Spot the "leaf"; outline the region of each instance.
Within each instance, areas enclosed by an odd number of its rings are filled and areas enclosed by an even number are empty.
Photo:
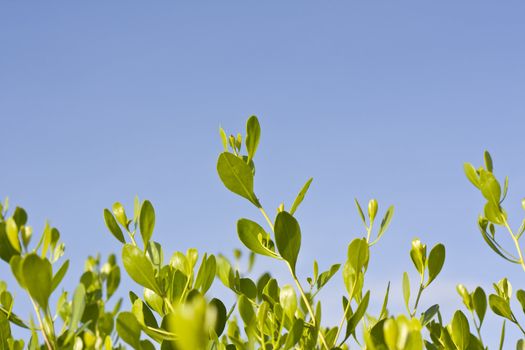
[[[247,219],[240,219],[237,223],[237,231],[239,238],[244,245],[249,249],[255,253],[276,258],[280,257],[276,253],[267,247],[268,244],[273,245],[273,242],[271,242],[270,235],[257,223]],[[267,241],[267,245],[263,244]]]
[[[69,260],[66,260],[62,265],[57,272],[53,277],[52,282],[52,292],[55,290],[63,279],[69,267]]]
[[[454,343],[457,346],[458,350],[467,350],[470,340],[470,330],[467,318],[459,309],[454,314],[452,321],[452,332],[451,336]]]
[[[225,152],[228,151],[228,138],[223,128],[221,127],[220,126],[219,130],[222,144]]]
[[[489,202],[497,206],[499,206],[501,195],[501,188],[499,183],[494,176],[490,176],[484,180],[480,188],[483,195]]]
[[[6,224],[6,231],[9,242],[14,249],[18,252],[22,251],[21,250],[20,242],[18,237],[18,233],[19,231],[15,220],[11,217],[7,219]]]
[[[410,282],[409,277],[407,272],[404,272],[403,275],[402,285],[403,295],[404,300],[407,311],[410,313],[409,303],[410,295]]]
[[[387,309],[389,296],[390,286],[390,282],[388,282],[387,289],[385,293],[385,294],[381,310],[379,318],[380,320],[383,319],[388,316],[388,311]]]
[[[122,226],[127,227],[128,225],[128,220],[123,205],[119,202],[115,202],[112,207],[112,211],[116,219]]]
[[[481,287],[477,287],[473,293],[472,296],[472,300],[474,309],[480,321],[480,328],[482,324],[486,313],[487,305],[487,299],[486,295],[484,291]]]
[[[352,268],[356,272],[362,272],[363,269],[365,272],[368,266],[370,253],[368,244],[364,238],[360,239],[356,238],[349,244],[347,252],[347,261]]]
[[[385,215],[382,220],[380,226],[380,228],[377,235],[376,241],[381,238],[381,237],[387,229],[389,226],[393,216],[394,212],[394,206],[390,206],[385,214]]]
[[[297,318],[293,324],[292,328],[288,334],[284,347],[285,350],[290,349],[296,344],[298,343],[301,338],[301,336],[303,333],[304,324],[304,320],[300,318]]]
[[[73,297],[71,309],[71,316],[69,325],[71,330],[74,331],[77,329],[79,323],[82,318],[85,309],[86,303],[86,291],[84,286],[81,282],[75,290]]]
[[[489,152],[485,150],[484,153],[484,161],[486,170],[490,172],[493,172],[493,162]]]
[[[475,168],[471,163],[464,163],[464,171],[467,178],[475,187],[480,188],[480,182],[479,177]]]
[[[428,259],[428,269],[429,275],[428,280],[426,286],[428,286],[437,276],[440,272],[444,264],[446,253],[444,244],[438,244],[433,247],[429,254]]]
[[[293,321],[295,313],[297,309],[297,296],[294,287],[290,285],[286,285],[281,288],[279,298],[280,304],[283,309],[285,313],[289,318],[289,319]]]
[[[17,226],[20,227],[26,225],[28,218],[28,216],[26,212],[23,208],[20,207],[16,207],[14,212],[13,214],[13,218],[16,223]]]
[[[36,253],[31,253],[24,257],[22,261],[21,268],[25,286],[30,295],[39,305],[43,310],[47,310],[48,305],[48,301],[52,291],[52,266],[48,260],[40,257]]]
[[[478,228],[479,228],[482,235],[482,236],[491,249],[503,258],[508,261],[513,263],[520,264],[519,260],[513,257],[509,254],[506,252],[502,252],[500,248],[498,243],[486,232],[486,219],[482,217],[480,217],[478,221]]]
[[[304,199],[305,196],[314,178],[310,178],[303,186],[293,203],[290,210],[290,214],[293,215],[297,209]]]
[[[354,201],[359,214],[362,221],[365,226],[367,226],[365,216],[363,211],[357,199],[355,198],[354,197]]]
[[[299,225],[296,219],[292,215],[285,211],[282,211],[277,215],[274,227],[276,243],[279,252],[284,259],[288,262],[293,273],[295,274],[296,263],[300,249],[301,243],[301,233]]]
[[[317,289],[319,290],[336,274],[339,269],[341,265],[339,264],[335,264],[331,266],[329,270],[322,272],[319,276],[317,280]]]
[[[20,254],[20,253],[15,250],[12,246],[7,236],[6,229],[6,223],[4,222],[0,222],[0,258],[5,261],[9,263],[12,257],[21,255]]]
[[[205,254],[203,258],[196,277],[195,282],[194,289],[200,289],[201,293],[205,294],[212,284],[216,274],[216,260],[214,255],[210,255],[209,257]]]
[[[498,295],[492,294],[489,297],[489,305],[492,311],[496,314],[500,316],[508,319],[512,321],[514,321],[514,320],[511,309],[510,308],[509,301],[508,301]]]
[[[370,291],[367,291],[367,292],[359,304],[356,310],[353,314],[348,321],[347,325],[346,334],[347,336],[355,332],[355,330],[357,326],[365,314],[366,311],[368,307],[370,295]]]
[[[238,299],[238,306],[239,314],[240,314],[243,321],[246,326],[249,327],[255,322],[256,316],[250,300],[245,296],[241,294]]]
[[[116,325],[117,332],[120,338],[135,349],[140,349],[140,343],[141,327],[133,313],[129,312],[123,312],[118,315]]]
[[[422,326],[425,327],[439,311],[439,305],[437,304],[435,304],[430,307],[422,314],[421,321]]]
[[[257,149],[259,143],[261,130],[259,122],[256,116],[251,116],[247,122],[247,134],[245,142],[246,142],[246,146],[248,154],[248,163],[253,159]]]
[[[253,174],[252,170],[248,164],[233,154],[227,152],[222,152],[219,157],[217,164],[217,169],[219,176],[225,187],[234,193],[247,199],[257,207],[260,208],[261,206],[253,191]]]
[[[148,247],[148,244],[152,236],[155,223],[155,212],[153,206],[150,201],[146,200],[142,204],[141,208],[139,222],[139,226],[145,249]]]
[[[139,248],[130,244],[124,244],[122,252],[122,261],[126,271],[135,282],[153,291],[158,295],[162,295],[162,292],[155,278],[155,272],[151,262]]]
[[[113,215],[108,209],[104,209],[104,220],[106,225],[109,230],[114,236],[116,238],[122,243],[126,243],[123,233],[116,220]]]
[[[225,306],[222,302],[222,301],[216,298],[215,298],[210,301],[209,306],[210,308],[215,310],[216,319],[215,322],[215,332],[218,338],[223,332],[226,324],[227,318],[227,311]]]

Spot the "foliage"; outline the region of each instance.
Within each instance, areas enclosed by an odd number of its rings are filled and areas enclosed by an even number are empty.
[[[402,275],[402,292],[406,313],[393,316],[389,311],[390,283],[386,289],[379,313],[374,313],[369,306],[372,292],[366,288],[367,269],[374,254],[373,248],[387,231],[394,214],[392,205],[380,216],[378,202],[373,198],[365,208],[355,199],[355,204],[363,225],[363,236],[354,238],[347,246],[347,260],[320,272],[318,262],[314,260],[311,276],[298,276],[296,265],[301,256],[302,229],[295,215],[306,196],[313,179],[308,179],[289,208],[281,203],[273,215],[268,214],[255,190],[255,157],[260,139],[261,130],[258,119],[252,116],[247,123],[246,137],[229,135],[221,128],[220,133],[224,150],[218,157],[217,168],[219,178],[227,189],[245,199],[261,212],[263,222],[241,217],[236,224],[239,241],[250,251],[248,274],[257,255],[266,256],[287,267],[293,284],[283,284],[267,272],[255,279],[243,272],[223,255],[199,254],[196,249],[173,253],[166,261],[162,245],[153,239],[156,213],[151,202],[136,199],[130,215],[118,201],[103,211],[103,218],[109,231],[121,245],[120,256],[125,272],[140,288],[140,293],[129,291],[129,308],[121,311],[123,299],[113,300],[121,279],[121,271],[113,254],[102,264],[100,257],[89,257],[77,287],[72,293],[58,290],[68,270],[69,260],[63,260],[64,248],[59,231],[47,224],[36,242],[25,210],[17,206],[10,214],[8,200],[0,205],[0,258],[6,262],[20,288],[27,292],[27,298],[35,312],[27,321],[15,313],[14,299],[5,282],[0,282],[0,349],[117,349],[127,347],[145,350],[158,348],[187,350],[200,349],[345,349],[357,347],[373,350],[428,349],[476,350],[486,348],[482,339],[482,326],[488,309],[503,319],[501,349],[505,336],[506,323],[511,323],[525,333],[509,303],[513,297],[511,283],[505,278],[494,284],[494,293],[488,295],[480,286],[470,293],[464,285],[456,286],[466,311],[457,310],[448,322],[444,321],[438,304],[421,311],[418,306],[424,291],[432,287],[444,266],[446,251],[441,243],[429,248],[417,238],[412,241],[409,252],[419,284],[411,287],[408,271]],[[517,231],[511,230],[503,204],[508,188],[508,177],[502,187],[493,173],[493,161],[486,151],[484,167],[464,166],[466,176],[487,201],[477,223],[483,238],[491,249],[509,262],[525,266],[519,240],[525,230],[525,220]],[[323,305],[317,294],[336,276],[341,276],[346,292],[342,297],[340,322],[332,326],[323,322]],[[210,288],[217,279],[235,296],[235,302],[230,306],[209,294]],[[506,250],[495,234],[498,228],[506,229],[515,246],[515,255]],[[11,327],[27,329],[28,339],[14,339]],[[525,313],[525,291],[519,290],[514,294]],[[525,349],[525,341],[520,339],[516,348]],[[52,306],[52,294],[58,297],[56,304]],[[236,249],[236,259],[242,253]]]

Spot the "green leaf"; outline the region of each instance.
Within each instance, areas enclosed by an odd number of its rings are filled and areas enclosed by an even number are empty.
[[[290,214],[293,215],[297,209],[304,199],[305,196],[314,178],[310,178],[303,186],[293,203],[290,210]]]
[[[26,225],[28,218],[28,216],[26,212],[23,208],[19,207],[16,207],[14,212],[13,214],[13,218],[15,221],[17,226],[20,227]]]
[[[500,316],[508,319],[512,321],[514,321],[514,320],[510,306],[509,301],[497,295],[493,294],[492,293],[489,297],[489,305],[492,311],[496,314]]]
[[[388,282],[387,289],[385,293],[385,294],[381,310],[379,318],[380,320],[383,319],[388,316],[388,308],[387,310],[389,296],[390,286],[390,282]]]
[[[62,265],[57,272],[53,277],[52,282],[52,292],[55,290],[63,279],[69,267],[69,260],[66,260]]]
[[[122,243],[126,243],[123,233],[113,215],[108,209],[104,209],[104,220],[106,225],[109,230],[114,236],[116,238]]]
[[[393,216],[394,212],[394,206],[390,206],[385,214],[385,215],[382,220],[380,226],[380,228],[377,235],[376,241],[381,238],[381,236],[385,233],[389,226]]]
[[[404,300],[407,311],[410,313],[409,303],[410,295],[410,282],[409,277],[407,272],[404,272],[403,275],[402,285],[403,295]]]
[[[454,343],[459,350],[467,350],[470,340],[470,330],[467,318],[459,309],[454,314],[452,321],[452,332],[451,336]]]
[[[221,300],[215,298],[210,301],[209,306],[210,308],[215,310],[216,319],[215,322],[215,332],[218,337],[223,333],[226,324],[227,318],[227,311],[225,306],[222,302]]]
[[[244,323],[247,327],[248,327],[252,326],[255,321],[256,316],[250,300],[245,296],[241,294],[238,299],[238,306],[239,312]]]
[[[210,255],[209,257],[205,254],[200,265],[195,282],[194,289],[200,289],[201,293],[205,294],[212,284],[216,274],[216,260],[214,255]]]
[[[268,246],[273,246],[273,242],[272,242],[269,234],[257,223],[247,219],[240,219],[237,223],[237,231],[239,238],[244,245],[249,249],[255,253],[276,258],[280,257],[274,251],[268,248]]]
[[[12,217],[7,219],[6,224],[6,231],[9,242],[14,249],[18,252],[22,251],[21,250],[20,242],[18,237],[18,233],[19,231],[16,223],[14,219]]]
[[[516,293],[516,296],[521,306],[524,313],[525,313],[525,291],[521,289],[518,289]]]
[[[139,222],[139,226],[145,249],[148,247],[148,244],[152,236],[155,223],[155,212],[153,206],[150,201],[146,200],[142,204],[141,208]]]
[[[5,261],[9,263],[12,257],[21,255],[20,254],[20,253],[13,248],[8,238],[6,231],[6,223],[4,222],[0,222],[0,258]]]
[[[361,272],[363,269],[365,272],[368,266],[370,253],[368,244],[364,238],[360,239],[357,238],[352,240],[348,247],[347,254],[347,261],[352,268],[356,272]]]
[[[475,187],[480,188],[480,180],[476,170],[474,166],[470,163],[464,163],[464,171],[467,178]]]
[[[493,162],[489,152],[485,150],[484,153],[484,159],[485,167],[487,171],[492,172],[493,170]]]
[[[289,264],[294,274],[297,260],[301,244],[301,233],[299,225],[296,219],[292,215],[285,211],[281,211],[276,218],[274,228],[276,243],[278,250],[281,255]]]
[[[128,225],[128,220],[126,215],[125,210],[122,204],[118,202],[115,202],[112,207],[112,211],[114,215],[117,220],[123,227],[127,227]]]
[[[217,164],[217,169],[219,176],[225,187],[234,193],[247,199],[257,207],[260,208],[261,206],[253,190],[253,172],[249,165],[244,161],[233,154],[226,152],[222,152],[219,157]]]
[[[25,286],[30,295],[39,305],[43,310],[47,310],[48,305],[48,301],[52,291],[52,266],[48,260],[40,257],[36,253],[31,253],[23,258],[21,268]]]
[[[138,247],[130,244],[124,244],[122,252],[122,260],[125,269],[131,278],[137,283],[153,291],[158,295],[162,295],[162,292],[155,278],[155,272],[152,263]]]
[[[245,142],[246,142],[246,146],[248,154],[248,163],[253,159],[257,149],[259,143],[260,135],[261,130],[259,122],[256,116],[251,116],[247,122],[247,134]]]
[[[301,338],[301,336],[303,333],[304,323],[303,319],[299,318],[297,319],[296,319],[292,326],[292,328],[288,334],[284,347],[285,350],[290,349],[296,344],[298,343]]]
[[[71,330],[74,331],[77,329],[79,323],[82,318],[85,309],[86,303],[86,291],[84,286],[81,282],[75,290],[73,297],[71,311],[71,316],[69,325]]]
[[[354,197],[354,201],[359,214],[361,219],[363,223],[363,225],[367,226],[365,216],[363,211],[357,199],[355,198]]]
[[[367,292],[359,304],[356,310],[353,314],[348,321],[347,325],[346,334],[347,336],[355,332],[355,330],[357,326],[365,314],[366,311],[368,307],[370,295],[370,291],[367,291]]]
[[[228,138],[223,128],[221,127],[220,126],[219,130],[222,144],[225,152],[229,151],[228,150]]]
[[[317,289],[319,290],[336,274],[339,269],[341,265],[339,264],[335,264],[331,266],[329,270],[322,272],[319,276],[317,280]]]
[[[473,293],[472,296],[472,300],[474,309],[480,321],[480,328],[482,324],[486,313],[487,305],[487,299],[486,295],[484,291],[481,287],[477,287]]]
[[[504,224],[504,220],[502,220],[506,217],[505,213],[499,205],[494,203],[490,201],[488,201],[485,205],[484,210],[484,214],[488,220],[495,224],[499,225],[503,225]]]
[[[283,309],[285,313],[289,318],[289,319],[293,321],[295,313],[297,309],[297,296],[294,287],[290,285],[285,285],[281,288],[279,298],[280,304]]]
[[[428,280],[426,286],[428,286],[437,276],[440,272],[444,264],[446,253],[444,244],[438,244],[433,247],[428,257],[428,269],[429,275]]]
[[[117,332],[120,338],[135,349],[140,349],[140,343],[141,327],[133,313],[129,312],[123,312],[118,315],[116,325]]]
[[[483,195],[489,202],[497,206],[499,206],[501,195],[501,188],[499,183],[494,176],[490,176],[484,180],[480,188]]]
[[[421,322],[422,326],[426,326],[438,312],[439,310],[439,306],[438,304],[434,304],[425,311],[422,315]]]

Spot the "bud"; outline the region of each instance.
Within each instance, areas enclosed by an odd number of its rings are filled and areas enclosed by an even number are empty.
[[[410,252],[410,255],[413,262],[417,270],[420,274],[424,273],[426,258],[426,245],[421,243],[422,242],[418,239],[414,239],[412,242],[412,248]]]
[[[281,203],[278,208],[278,213],[283,212],[284,210],[284,203]]]
[[[371,222],[375,219],[377,212],[378,208],[378,204],[376,200],[375,199],[371,199],[369,202],[368,207],[368,214]]]

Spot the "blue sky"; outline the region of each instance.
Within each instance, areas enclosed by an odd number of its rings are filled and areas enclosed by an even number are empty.
[[[397,288],[404,270],[415,276],[408,254],[411,238],[418,237],[430,245],[443,241],[447,248],[447,262],[438,282],[444,284],[423,297],[423,306],[442,300],[449,311],[461,305],[454,289],[458,282],[474,288],[480,282],[489,292],[491,283],[507,275],[516,289],[523,288],[523,271],[496,257],[484,243],[475,226],[483,201],[462,175],[462,162],[481,163],[484,148],[492,151],[497,175],[511,177],[507,209],[515,228],[524,216],[519,204],[525,192],[525,169],[523,165],[523,135],[525,127],[525,4],[521,1],[413,1],[191,2],[160,1],[148,4],[136,1],[88,2],[4,2],[0,7],[0,108],[3,164],[0,174],[1,196],[9,196],[12,203],[27,208],[36,231],[40,231],[46,218],[61,230],[72,263],[70,280],[82,272],[81,256],[118,251],[120,245],[105,230],[101,210],[118,200],[130,206],[135,194],[154,203],[157,214],[156,238],[170,252],[195,246],[208,252],[228,252],[238,243],[234,223],[241,217],[261,219],[255,209],[223,188],[215,172],[216,157],[221,150],[218,129],[220,124],[229,132],[243,131],[246,118],[253,114],[260,116],[262,138],[257,158],[256,192],[271,213],[283,201],[289,206],[305,180],[315,177],[309,195],[298,213],[304,234],[298,272],[306,277],[315,256],[323,268],[345,259],[347,242],[363,233],[352,200],[378,198],[381,213],[392,203],[397,210],[390,230],[373,252],[368,286],[385,286],[390,279]],[[336,314],[342,287],[337,283],[325,295]],[[487,323],[485,337],[495,345],[500,321],[494,318]],[[281,275],[286,271],[261,257],[259,267]],[[401,311],[399,292],[392,309]],[[8,274],[7,265],[2,265],[0,275]]]

